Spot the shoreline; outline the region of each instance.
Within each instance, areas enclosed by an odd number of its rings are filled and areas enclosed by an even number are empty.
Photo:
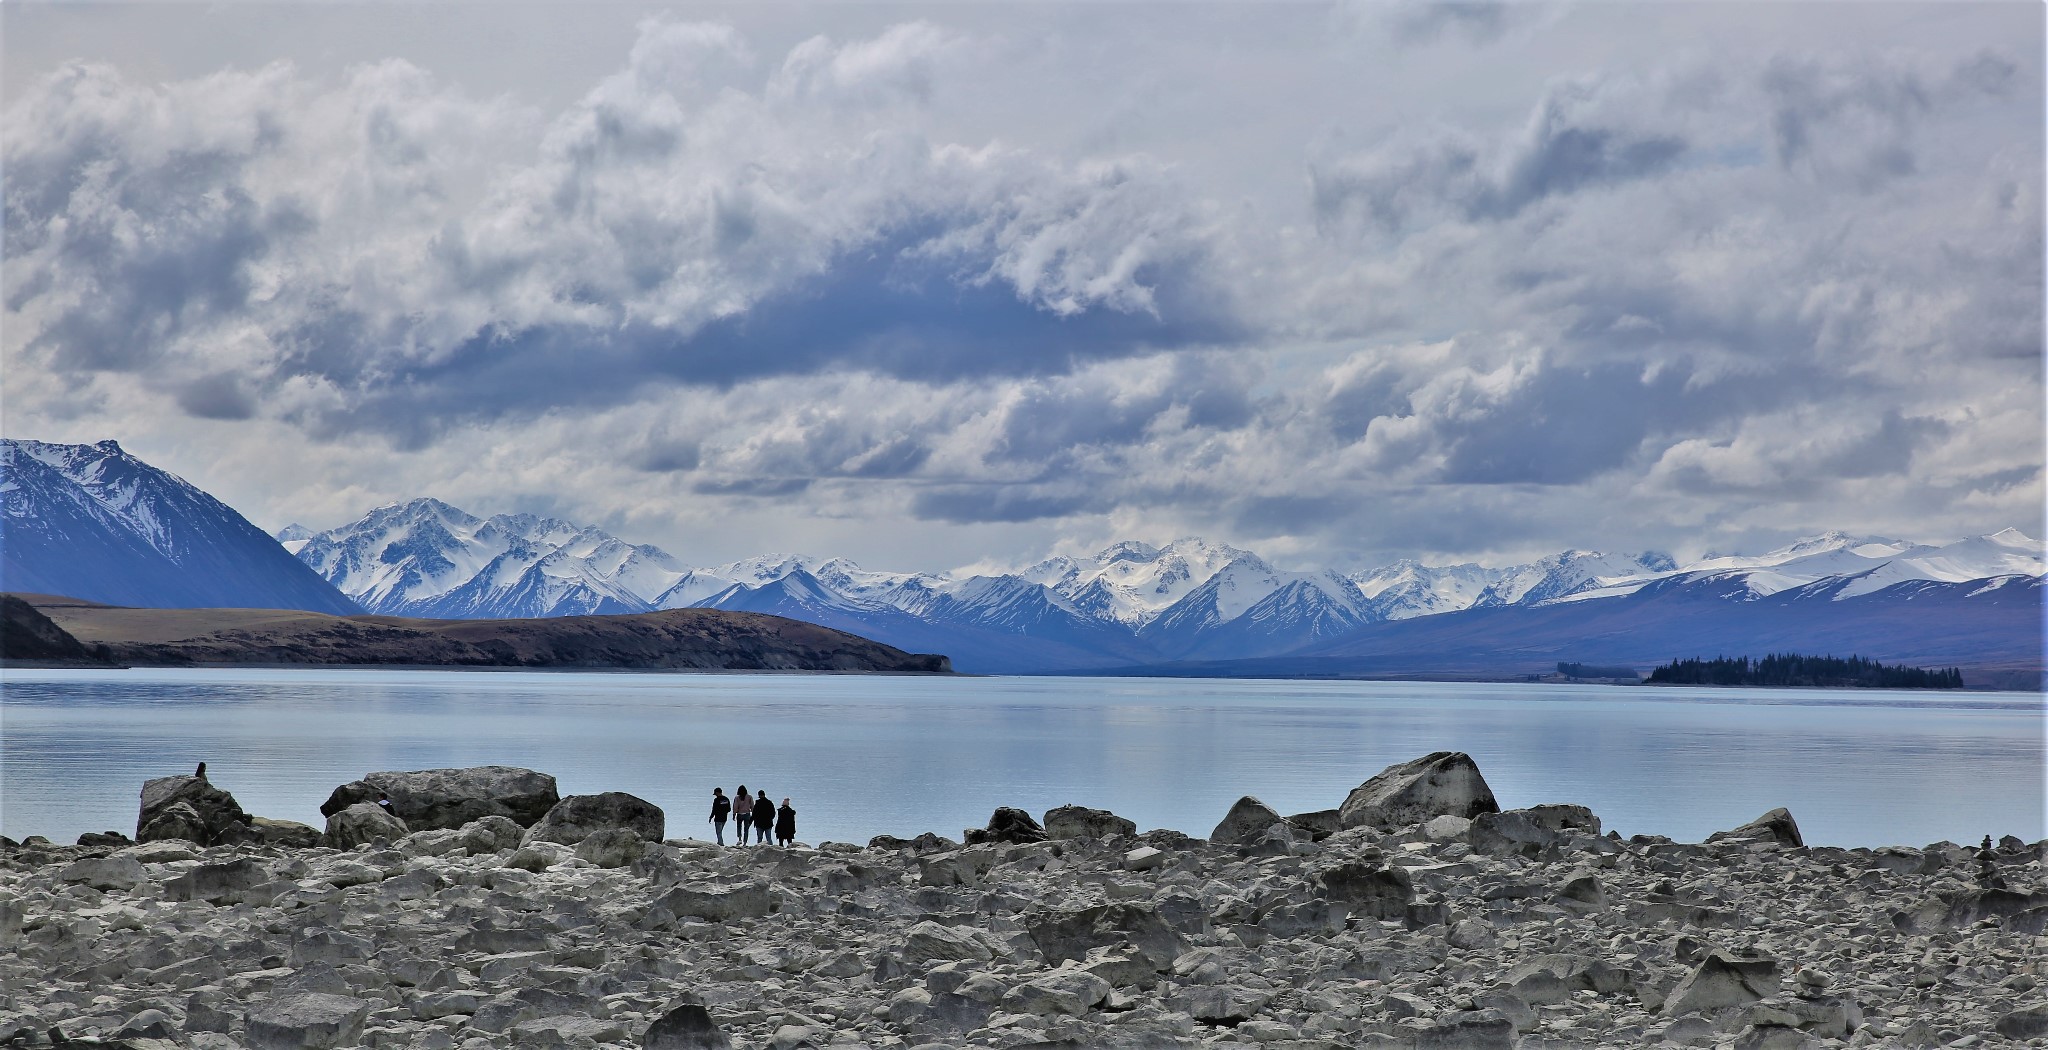
[[[1827,686],[1700,685],[1584,679],[1532,679],[1526,676],[1475,676],[1415,674],[1271,674],[1213,675],[1106,673],[1100,670],[1059,671],[1034,674],[904,670],[578,666],[546,666],[423,664],[200,662],[113,665],[59,661],[15,661],[0,661],[0,681],[10,671],[77,670],[106,671],[148,671],[171,670],[218,671],[250,670],[261,671],[392,671],[592,674],[829,676],[834,677],[983,678],[1052,679],[1087,678],[1177,681],[1331,682],[1557,686],[1804,692],[1849,692],[1859,694],[2003,695],[2041,692],[2023,687],[1966,686],[1959,689]]]
[[[19,1047],[60,1046],[45,1031],[123,1040],[134,1050],[387,1046],[480,1050],[503,1046],[899,1050],[922,1046],[1102,1050],[1586,1050],[1653,1045],[1706,1047],[2023,1046],[2048,1034],[2040,945],[2048,909],[2041,871],[2048,843],[1852,849],[1806,845],[1783,809],[1695,844],[1603,833],[1597,814],[1569,804],[1500,811],[1469,758],[1441,752],[1387,768],[1329,810],[1284,817],[1246,796],[1204,837],[1137,829],[1108,811],[1062,806],[1043,818],[1004,808],[966,836],[732,848],[666,837],[660,811],[621,795],[532,798],[533,773],[500,767],[372,776],[334,790],[327,832],[258,824],[263,839],[204,846],[175,837],[84,846],[0,845],[0,927],[17,949],[0,959],[0,1035],[27,1028]],[[144,787],[159,816],[180,799],[214,816],[233,803],[198,777],[166,777]],[[414,829],[358,798],[378,789],[427,827]],[[516,816],[463,818],[485,802]]]

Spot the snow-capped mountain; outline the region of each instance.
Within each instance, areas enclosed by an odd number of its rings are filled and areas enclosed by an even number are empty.
[[[1585,592],[1636,582],[1646,582],[1677,571],[1677,566],[1669,555],[1654,551],[1633,555],[1612,555],[1599,552],[1572,550],[1530,564],[1505,570],[1501,578],[1476,597],[1471,606],[1477,608],[1512,605],[1535,605]]]
[[[715,566],[693,567],[654,547],[631,545],[599,529],[532,515],[475,516],[437,501],[417,500],[376,510],[359,522],[303,538],[279,536],[341,589],[377,612],[432,616],[535,616],[701,606],[778,614],[850,631],[912,651],[948,653],[966,671],[1044,671],[1272,656],[1331,644],[1373,625],[1471,610],[1536,609],[1622,597],[1664,582],[1724,601],[1747,601],[1826,579],[1840,582],[1826,593],[1844,599],[1908,580],[1946,581],[2042,572],[2040,544],[2012,531],[1939,547],[1831,533],[1756,556],[1714,555],[1683,567],[1662,553],[1618,554],[1573,550],[1517,567],[1427,566],[1410,560],[1352,574],[1283,571],[1250,551],[1189,537],[1158,547],[1134,541],[1117,542],[1090,556],[1049,558],[1014,571],[961,574],[874,571],[844,558],[772,553]]]
[[[1140,628],[1137,635],[1171,659],[1199,652],[1211,658],[1221,651],[1247,656],[1287,650],[1383,618],[1352,581],[1335,572],[1281,573],[1254,555],[1243,554],[1224,565]]]
[[[1248,558],[1258,563],[1256,556],[1233,547],[1210,544],[1198,538],[1182,538],[1160,549],[1135,541],[1119,542],[1083,562],[1061,557],[1038,563],[1018,574],[1024,579],[1049,587],[1087,615],[1139,628],[1155,619],[1231,563]]]
[[[2005,576],[2039,576],[2048,569],[2041,543],[2009,528],[1987,536],[1973,537],[1938,546],[1830,532],[1757,556],[1712,555],[1669,572],[1639,578],[1609,579],[1563,596],[1558,600],[1583,600],[1622,596],[1660,579],[1716,580],[1730,600],[1753,600],[1818,583],[1842,581],[1822,589],[1834,601],[1880,591],[1898,583],[1920,581],[1953,583]]]
[[[1508,570],[1488,568],[1470,562],[1444,566],[1428,566],[1411,559],[1404,559],[1376,569],[1354,573],[1348,577],[1375,606],[1383,618],[1393,620],[1459,610],[1470,607],[1485,592],[1503,579]]]
[[[650,599],[672,588],[691,571],[658,547],[628,544],[596,528],[528,514],[503,514],[480,518],[431,498],[377,508],[358,521],[298,540],[297,557],[369,610],[382,614],[438,618],[511,618],[642,612],[658,608]]]
[[[361,612],[355,604],[228,506],[180,478],[129,455],[113,440],[85,446],[0,438],[0,589],[75,597],[113,604],[167,608],[224,607],[297,609],[342,614]]]

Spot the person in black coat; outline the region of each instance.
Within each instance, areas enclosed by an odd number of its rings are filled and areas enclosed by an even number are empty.
[[[732,808],[731,802],[724,794],[722,788],[714,786],[714,795],[709,820],[713,823],[717,844],[724,845],[723,833]],[[742,816],[743,821],[748,818]]]
[[[757,794],[753,813],[756,835],[759,842],[764,843],[768,841],[776,819],[776,806],[764,791]]]
[[[796,813],[789,798],[785,797],[777,813],[775,831],[779,845],[788,846],[794,842],[796,833]]]

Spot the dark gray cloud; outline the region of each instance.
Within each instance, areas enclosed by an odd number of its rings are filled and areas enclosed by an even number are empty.
[[[1358,223],[1395,232],[1446,214],[1477,222],[1512,218],[1539,201],[1592,188],[1641,179],[1672,168],[1686,153],[1689,143],[1680,135],[1602,124],[1599,114],[1587,112],[1598,94],[1584,84],[1570,83],[1554,86],[1530,116],[1520,136],[1490,144],[1458,131],[1447,131],[1433,141],[1361,156],[1328,160],[1310,171],[1317,219],[1329,229]]]
[[[700,479],[692,484],[692,490],[701,494],[741,496],[746,497],[775,497],[795,495],[806,492],[813,480],[805,478],[735,478],[731,479]]]
[[[1066,518],[1078,514],[1099,512],[1107,508],[1109,502],[1101,493],[1092,493],[1077,485],[999,484],[944,486],[916,492],[911,505],[911,512],[918,520],[956,524],[1010,523]]]
[[[182,385],[175,397],[179,406],[194,417],[223,420],[241,420],[253,417],[257,408],[256,398],[238,376],[226,373],[200,377]]]

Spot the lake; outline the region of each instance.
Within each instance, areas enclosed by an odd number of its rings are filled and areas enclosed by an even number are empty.
[[[0,833],[69,842],[86,830],[134,831],[138,792],[145,778],[190,772],[197,761],[251,813],[321,825],[318,807],[334,786],[373,771],[493,764],[524,766],[556,775],[562,794],[625,790],[664,807],[670,836],[704,836],[712,785],[792,797],[803,842],[935,831],[955,838],[1003,804],[1042,811],[1066,803],[1105,807],[1149,827],[1206,835],[1238,796],[1252,794],[1285,813],[1335,807],[1350,789],[1387,765],[1443,749],[1470,752],[1505,808],[1564,801],[1586,805],[1622,834],[1658,833],[1689,842],[1787,805],[1812,844],[1866,846],[1976,840],[1986,833],[2043,839],[2043,698],[2038,694],[1233,680],[315,670],[13,671],[0,673]]]

